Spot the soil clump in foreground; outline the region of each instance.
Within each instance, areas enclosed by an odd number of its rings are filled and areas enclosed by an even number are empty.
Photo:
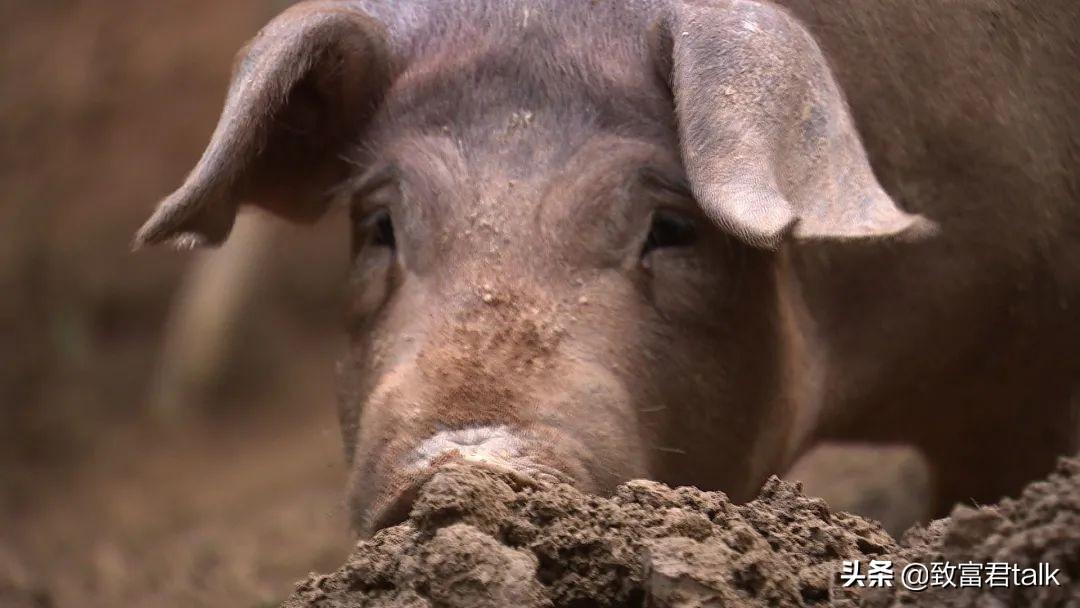
[[[1080,459],[1064,459],[1048,479],[1030,484],[1019,498],[980,508],[959,505],[949,517],[911,531],[898,543],[874,522],[843,512],[831,512],[823,500],[802,495],[799,484],[771,478],[754,501],[737,506],[723,494],[638,480],[620,486],[610,499],[584,494],[564,484],[520,478],[484,468],[450,465],[437,472],[423,489],[407,521],[360,542],[347,563],[332,575],[313,575],[299,585],[285,608],[587,607],[826,606],[1080,606]],[[1060,586],[955,588],[908,592],[899,585],[902,566],[912,562],[1006,562],[1026,568],[1045,562],[1058,571]],[[864,572],[869,560],[892,560],[896,578],[889,588],[842,587],[838,576],[842,560],[860,560]]]

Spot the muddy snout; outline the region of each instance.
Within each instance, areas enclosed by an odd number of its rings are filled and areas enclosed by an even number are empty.
[[[580,345],[564,343],[564,321],[550,319],[538,309],[481,303],[481,309],[467,309],[416,332],[424,338],[402,348],[389,368],[367,371],[379,378],[356,410],[360,411],[350,491],[353,524],[362,535],[405,520],[419,489],[441,465],[464,463],[501,470],[525,477],[550,476],[588,492],[603,492],[646,471],[631,392],[609,367],[584,357]]]
[[[524,483],[537,478],[567,483],[588,491],[594,485],[581,466],[551,454],[550,446],[557,445],[551,438],[540,439],[531,433],[505,425],[493,425],[438,431],[422,441],[399,460],[399,466],[386,472],[387,482],[368,507],[360,531],[365,535],[405,521],[421,488],[440,467],[452,464],[477,466],[512,474]]]

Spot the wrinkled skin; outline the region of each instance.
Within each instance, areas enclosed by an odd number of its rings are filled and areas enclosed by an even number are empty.
[[[1020,9],[994,1],[971,7],[881,3],[789,2],[792,13],[756,2],[563,2],[308,2],[279,16],[243,53],[221,122],[202,161],[141,231],[137,242],[199,244],[223,240],[239,203],[252,203],[297,220],[312,219],[334,199],[351,206],[354,247],[350,312],[351,352],[342,366],[342,419],[355,527],[365,533],[404,517],[417,484],[441,463],[464,458],[527,474],[548,473],[600,493],[633,476],[722,490],[742,500],[820,436],[911,441],[921,446],[936,464],[942,504],[958,498],[989,500],[1048,470],[1055,454],[1076,449],[1078,352],[1078,213],[1076,86],[1077,10],[1061,2]],[[960,23],[953,36],[917,34],[926,19]],[[1004,23],[1017,38],[1003,43],[992,33]]]

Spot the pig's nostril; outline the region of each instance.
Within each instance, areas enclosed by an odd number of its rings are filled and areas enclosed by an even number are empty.
[[[439,432],[423,441],[410,458],[410,466],[428,467],[439,463],[448,454],[452,453],[467,461],[488,462],[508,461],[519,456],[522,450],[522,441],[505,427],[480,427]]]

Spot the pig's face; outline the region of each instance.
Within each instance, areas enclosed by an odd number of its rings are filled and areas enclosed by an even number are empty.
[[[785,239],[868,237],[906,232],[920,221],[897,210],[873,179],[838,92],[812,39],[783,12],[750,2],[704,8],[694,4],[619,8],[583,0],[540,12],[532,2],[373,4],[323,1],[298,4],[265,28],[240,61],[220,125],[206,153],[183,187],[166,200],[138,237],[139,242],[217,243],[226,235],[239,202],[252,202],[295,220],[314,217],[335,197],[350,205],[353,225],[351,352],[344,366],[342,418],[356,527],[365,532],[404,517],[416,485],[444,461],[463,459],[527,473],[549,473],[596,492],[638,475],[726,490],[741,499],[791,455],[814,422],[813,365],[805,359],[806,328],[780,245]]]
[[[670,141],[621,136],[583,127],[572,135],[556,128],[557,118],[537,109],[512,140],[460,137],[455,130],[425,134],[390,131],[354,188],[353,352],[345,371],[348,389],[341,413],[348,453],[353,460],[352,497],[356,520],[365,528],[390,523],[406,514],[410,491],[443,461],[465,459],[521,470],[551,472],[590,490],[603,491],[628,478],[655,476],[743,493],[749,490],[766,463],[750,463],[757,454],[778,456],[783,435],[764,428],[780,401],[760,393],[778,385],[770,370],[774,361],[769,256],[728,238],[701,213],[685,185],[685,176]],[[496,133],[515,117],[492,111],[487,128]],[[753,402],[753,410],[731,406]]]

